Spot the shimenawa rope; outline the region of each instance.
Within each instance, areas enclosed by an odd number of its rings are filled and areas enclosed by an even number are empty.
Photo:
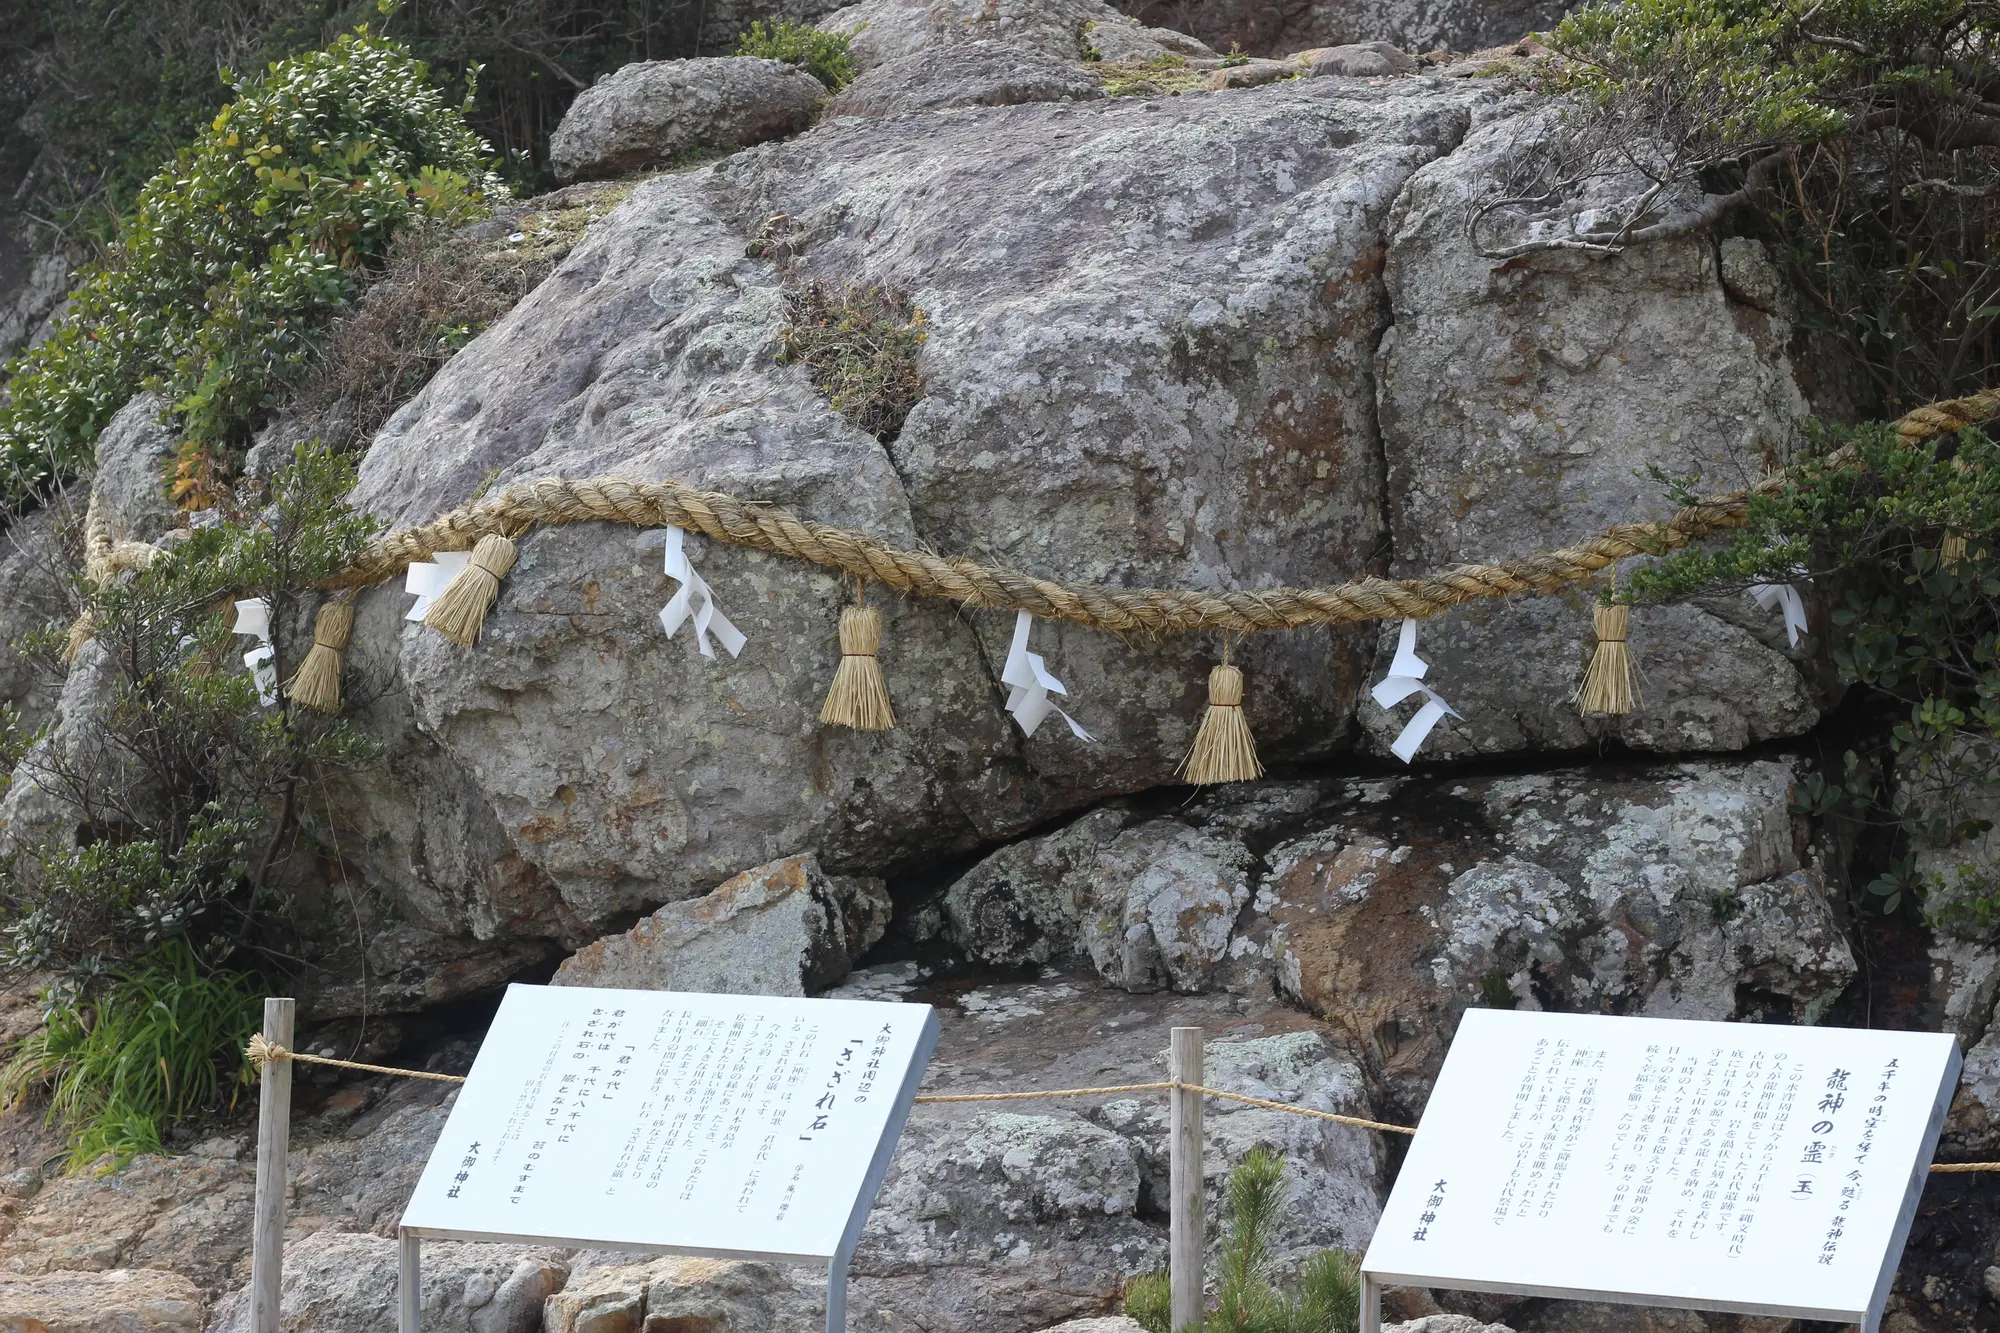
[[[1743,491],[1702,498],[1665,520],[1616,524],[1578,544],[1490,563],[1456,565],[1415,579],[1366,578],[1326,588],[1213,591],[1197,589],[1124,589],[1066,584],[975,561],[897,549],[868,534],[812,522],[782,508],[697,489],[677,481],[639,482],[613,477],[572,480],[556,477],[518,482],[492,497],[418,526],[379,536],[327,586],[338,589],[377,585],[438,552],[476,550],[483,537],[516,537],[533,527],[604,521],[647,527],[678,526],[720,542],[778,553],[886,584],[906,594],[950,600],[969,607],[1011,609],[1118,633],[1147,635],[1218,630],[1240,633],[1388,619],[1424,619],[1475,599],[1555,592],[1631,556],[1665,554],[1716,532],[1745,526],[1751,497],[1779,493],[1787,483],[1782,473]],[[2000,389],[1915,409],[1898,422],[1900,438],[1914,444],[2000,416]],[[142,543],[111,543],[100,523],[90,529],[87,575],[98,582],[120,568],[143,568],[159,551]]]
[[[1007,1092],[919,1095],[913,1099],[916,1104],[959,1104],[1084,1097],[1160,1091],[1190,1091],[1225,1100],[1374,1131],[1414,1136],[1416,1129],[1212,1088],[1204,1085],[1166,1080],[1134,1084]],[[260,1070],[267,1061],[290,1060],[361,1071],[460,1084],[467,1082],[465,1077],[373,1065],[289,1051],[258,1034],[252,1037],[245,1054]],[[2000,1171],[2000,1162],[1932,1164],[1930,1171],[1939,1175]]]

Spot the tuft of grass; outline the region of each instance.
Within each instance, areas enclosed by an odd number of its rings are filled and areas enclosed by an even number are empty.
[[[1218,1258],[1216,1306],[1194,1327],[1171,1331],[1171,1298],[1168,1274],[1156,1273],[1134,1278],[1125,1289],[1125,1313],[1150,1333],[1358,1333],[1360,1288],[1358,1260],[1340,1250],[1324,1250],[1313,1256],[1299,1273],[1294,1294],[1281,1293],[1272,1282],[1274,1234],[1287,1206],[1283,1156],[1261,1146],[1251,1150],[1231,1173],[1227,1194],[1229,1232]]]
[[[262,985],[252,974],[205,968],[186,944],[177,940],[159,947],[137,963],[96,986],[53,990],[47,994],[43,1027],[22,1041],[0,1075],[0,1105],[15,1106],[33,1089],[46,1089],[49,1099],[48,1120],[72,1134],[68,1170],[78,1171],[110,1153],[119,1167],[136,1154],[162,1152],[164,1131],[171,1122],[220,1106],[251,1081],[242,1050],[259,1023]]]
[[[926,314],[903,296],[880,286],[852,285],[835,294],[817,281],[789,295],[790,322],[783,335],[780,362],[806,366],[815,386],[847,421],[886,443],[895,439],[923,389],[918,359],[926,334]]]
[[[852,34],[825,31],[787,19],[777,19],[768,24],[755,21],[740,37],[736,53],[740,56],[774,59],[800,67],[813,76],[831,92],[836,92],[854,80],[858,72],[858,62],[851,51]]]
[[[1146,59],[1096,63],[1093,70],[1106,97],[1175,95],[1208,90],[1208,73],[1191,68],[1184,57],[1169,52]]]

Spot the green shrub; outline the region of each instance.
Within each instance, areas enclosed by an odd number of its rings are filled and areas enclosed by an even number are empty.
[[[105,743],[78,756],[62,745],[30,751],[14,772],[51,795],[76,825],[0,864],[0,967],[16,974],[51,967],[87,976],[103,966],[128,965],[170,940],[184,940],[217,965],[321,951],[331,943],[301,931],[273,871],[295,847],[303,811],[324,807],[317,786],[327,775],[368,765],[380,752],[345,720],[296,709],[287,698],[263,708],[241,660],[247,641],[232,635],[232,599],[260,596],[270,602],[276,677],[289,680],[307,648],[314,588],[348,563],[378,525],[346,508],[343,498],[354,482],[351,462],[320,448],[304,448],[264,495],[235,499],[141,572],[100,589],[90,603],[96,642],[105,652],[106,693],[93,720]]]
[[[1229,1232],[1218,1258],[1217,1300],[1193,1333],[1356,1333],[1359,1323],[1359,1271],[1356,1259],[1338,1250],[1317,1252],[1299,1272],[1293,1295],[1280,1292],[1272,1283],[1272,1241],[1287,1203],[1283,1156],[1259,1146],[1246,1155],[1229,1177],[1227,1205]],[[1156,1272],[1131,1281],[1125,1294],[1126,1313],[1150,1333],[1190,1333],[1171,1329],[1171,1299],[1168,1275]]]
[[[1854,686],[1852,746],[1834,762],[1800,782],[1798,812],[1845,824],[1842,836],[1856,839],[1871,829],[1888,836],[1878,875],[1859,884],[1884,913],[1938,893],[1937,912],[1979,920],[1996,916],[1985,885],[1918,877],[1911,846],[1947,847],[1988,830],[1985,820],[1966,817],[2000,782],[2000,448],[1980,429],[1916,445],[1900,440],[1893,424],[1822,430],[1810,455],[1793,465],[1782,492],[1751,496],[1749,525],[1720,546],[1679,551],[1633,573],[1619,599],[1644,604],[1797,579],[1799,570],[1811,571],[1832,614],[1816,626],[1843,681]]]
[[[262,984],[250,974],[207,968],[184,942],[162,945],[133,966],[91,983],[72,984],[45,995],[44,1027],[23,1040],[0,1075],[0,1102],[12,1107],[32,1088],[48,1090],[50,1122],[71,1132],[70,1170],[81,1169],[110,1152],[119,1164],[137,1154],[162,1151],[164,1131],[171,1122],[225,1105],[250,1079],[241,1051],[259,1024]]]
[[[484,146],[427,80],[427,69],[396,44],[361,31],[340,38],[329,50],[291,58],[237,85],[237,95],[189,147],[141,189],[134,219],[104,262],[80,281],[58,332],[5,367],[10,398],[0,409],[0,505],[12,505],[78,469],[110,416],[141,386],[162,387],[180,418],[185,441],[178,490],[193,505],[213,499],[213,466],[238,450],[304,366],[320,317],[349,298],[357,271],[384,252],[396,230],[414,216],[469,217],[498,185],[483,169]]]
[[[825,31],[787,19],[776,19],[768,25],[755,21],[739,40],[736,54],[740,56],[774,59],[803,68],[831,91],[838,91],[852,81],[858,72],[856,60],[851,51],[852,34]]]

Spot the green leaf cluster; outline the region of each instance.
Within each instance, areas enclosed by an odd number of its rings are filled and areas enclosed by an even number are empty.
[[[1644,605],[1809,576],[1831,602],[1827,648],[1843,680],[1860,688],[1875,722],[1834,768],[1806,777],[1797,794],[1799,812],[1820,818],[1859,820],[1893,830],[1898,848],[1885,871],[1863,886],[1886,912],[1913,896],[1978,925],[2000,919],[1990,884],[1927,880],[1916,873],[1912,846],[1946,847],[1987,831],[1987,822],[1964,814],[1969,797],[2000,782],[2000,450],[1980,429],[1915,445],[1900,439],[1893,425],[1876,424],[1821,431],[1816,453],[1793,466],[1781,491],[1750,498],[1748,525],[1718,547],[1677,551],[1632,574],[1619,599]]]
[[[854,80],[858,72],[858,63],[851,51],[852,34],[822,30],[782,18],[767,23],[757,20],[740,36],[736,55],[777,60],[803,68],[830,91],[838,91]]]
[[[161,1152],[164,1129],[173,1121],[217,1106],[251,1081],[241,1052],[258,1023],[262,983],[252,974],[206,969],[183,942],[159,947],[140,962],[89,985],[67,984],[45,994],[44,1025],[21,1042],[0,1075],[0,1104],[14,1106],[33,1088],[49,1092],[49,1122],[72,1130],[68,1167],[79,1171],[110,1154],[113,1167],[138,1154]]]
[[[138,389],[156,385],[168,395],[186,442],[180,490],[195,505],[209,498],[205,463],[240,447],[304,366],[322,317],[348,300],[361,270],[384,252],[397,229],[415,216],[470,217],[499,186],[484,167],[486,148],[407,50],[363,30],[340,37],[329,49],[287,59],[236,85],[237,97],[140,192],[132,222],[102,263],[83,277],[55,334],[5,366],[8,399],[0,408],[0,505],[14,505],[78,470],[110,416]]]
[[[303,798],[331,773],[365,767],[380,750],[348,722],[294,709],[287,700],[263,707],[241,659],[245,641],[233,635],[233,601],[258,596],[270,603],[277,678],[289,679],[309,646],[313,589],[349,563],[379,525],[344,504],[354,479],[351,458],[317,447],[300,447],[294,461],[255,502],[235,500],[164,551],[149,568],[97,590],[90,603],[95,647],[109,686],[96,718],[106,752],[74,761],[62,747],[27,751],[17,768],[75,812],[79,826],[47,846],[28,847],[0,865],[0,964],[15,972],[54,967],[88,975],[142,956],[165,941],[185,940],[207,964],[295,955],[293,907],[272,869],[297,842]]]
[[[1280,1291],[1273,1281],[1275,1233],[1289,1203],[1283,1156],[1261,1146],[1252,1149],[1230,1174],[1227,1202],[1229,1232],[1217,1260],[1216,1304],[1191,1333],[1356,1333],[1359,1323],[1359,1271],[1356,1259],[1338,1250],[1324,1250],[1311,1257],[1300,1270],[1290,1293]],[[1126,1313],[1150,1333],[1190,1333],[1188,1329],[1172,1330],[1169,1278],[1157,1272],[1132,1280],[1125,1294]]]

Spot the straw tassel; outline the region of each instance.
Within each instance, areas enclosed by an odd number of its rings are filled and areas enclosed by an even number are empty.
[[[1254,740],[1241,707],[1245,682],[1241,670],[1231,664],[1226,660],[1212,669],[1208,679],[1209,706],[1181,770],[1190,784],[1200,785],[1257,779],[1265,772],[1255,753]]]
[[[1968,544],[1967,535],[1962,531],[1948,528],[1943,537],[1940,549],[1941,563],[1947,567],[1954,566],[1964,562],[1968,555]]]
[[[1597,645],[1573,701],[1584,715],[1625,715],[1631,713],[1644,702],[1636,678],[1636,665],[1628,643],[1630,606],[1599,604],[1593,608]]]
[[[822,724],[881,732],[895,727],[895,719],[877,655],[881,641],[882,625],[880,614],[872,608],[856,605],[843,609],[839,629],[842,657],[821,714]]]
[[[424,616],[424,623],[462,646],[470,647],[476,643],[485,618],[499,594],[500,582],[512,568],[516,559],[515,543],[505,536],[490,534],[480,538],[473,549],[470,562],[456,575],[431,605]]]
[[[326,602],[317,612],[313,645],[298,671],[286,687],[287,694],[296,703],[319,712],[333,714],[339,711],[341,700],[342,655],[350,639],[354,618],[353,601],[342,599]]]

